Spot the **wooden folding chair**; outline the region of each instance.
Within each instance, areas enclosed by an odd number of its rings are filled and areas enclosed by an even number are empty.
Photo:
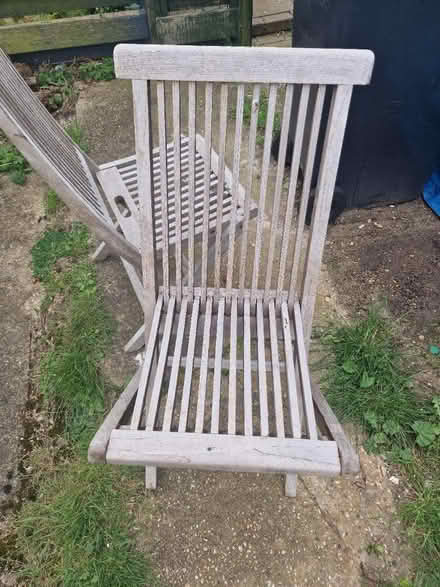
[[[93,230],[103,241],[91,258],[102,261],[111,251],[121,256],[121,260],[139,301],[142,306],[143,298],[142,283],[137,270],[141,265],[139,234],[137,168],[135,155],[99,166],[81,151],[41,103],[17,71],[5,53],[0,48],[0,127],[36,170],[83,222]],[[201,179],[203,160],[198,152],[196,158],[195,200],[194,223],[196,239],[201,237],[201,199],[203,178]],[[157,235],[157,248],[161,248],[161,229],[162,218],[159,182],[159,153],[155,152],[154,168],[155,228]],[[213,150],[210,180],[210,225],[215,227],[218,210],[217,201],[217,155]],[[175,196],[170,188],[168,206],[168,226],[171,246],[175,244]],[[185,182],[188,175],[187,138],[181,135],[181,182]],[[231,204],[231,174],[226,167],[223,200],[225,219]],[[126,345],[125,351],[133,351],[144,345],[144,323]],[[188,186],[181,189],[181,205],[184,212],[184,219],[188,217]],[[237,225],[241,223],[244,188],[238,183],[239,210],[237,216]],[[197,136],[197,150],[204,153],[204,139]],[[106,170],[102,186],[97,179],[98,170]],[[189,233],[184,221],[180,237],[185,240]],[[168,157],[172,159],[173,143],[167,145]],[[251,203],[251,216],[256,214],[256,205]],[[173,170],[168,181],[173,181]],[[119,189],[121,185],[125,188],[124,193]],[[213,249],[211,245],[210,254],[212,259]],[[148,314],[149,308],[143,308]]]
[[[113,251],[131,264],[140,267],[141,261],[139,250],[124,238],[115,228],[105,205],[103,195],[95,179],[98,168],[77,146],[48,112],[31,90],[4,52],[0,48],[0,127],[10,140],[23,154],[31,165],[70,208],[75,212],[76,216],[94,231],[100,239],[104,240]]]
[[[114,52],[117,77],[133,80],[144,290],[144,305],[155,307],[152,319],[146,315],[146,349],[144,362],[99,429],[89,448],[90,462],[145,465],[147,486],[155,487],[157,467],[286,473],[286,494],[295,495],[297,473],[332,475],[358,471],[359,462],[341,427],[316,385],[311,383],[307,355],[327,225],[353,85],[369,83],[374,59],[372,52],[359,50],[277,49],[119,45]],[[189,195],[194,194],[196,163],[196,86],[204,99],[203,194],[202,260],[200,278],[194,280],[194,209],[190,206],[187,247],[182,247],[183,210],[179,203],[182,186],[180,178],[182,111],[187,109]],[[219,110],[218,143],[218,200],[222,200],[228,130],[234,133],[231,206],[227,256],[221,254],[222,234],[227,224],[217,215],[214,262],[210,267],[208,261],[211,144],[214,136],[213,107],[217,102]],[[256,137],[262,87],[267,85],[268,100],[261,173],[255,173]],[[157,277],[158,236],[155,230],[155,201],[151,194],[158,159],[164,230],[160,233],[162,277]],[[288,186],[283,183],[286,149],[294,92],[299,93],[292,161]],[[237,242],[235,230],[240,164],[243,149],[247,162],[241,242]],[[166,227],[170,165],[177,171],[174,176],[176,244],[171,255],[172,234]],[[281,130],[279,159],[273,186],[270,177],[270,150],[274,121],[278,119]],[[243,113],[246,97],[245,83],[252,88],[250,127],[246,148],[242,149]],[[319,167],[311,229],[305,229],[304,222],[314,167]],[[258,217],[250,220],[250,196],[253,185],[259,187]],[[167,125],[173,129],[174,145],[172,158],[167,153]],[[182,253],[188,254],[188,282],[183,281]],[[235,123],[228,125],[228,106],[232,102],[235,108]],[[152,138],[156,125],[159,139],[158,152],[153,149]],[[151,93],[157,95],[157,110],[151,111]],[[167,109],[165,95],[170,88],[173,103]],[[300,163],[303,171],[302,185],[297,185]],[[328,117],[322,116],[326,99],[329,103]],[[105,186],[107,171],[98,173]]]

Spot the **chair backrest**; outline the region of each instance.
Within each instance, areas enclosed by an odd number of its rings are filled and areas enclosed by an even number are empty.
[[[148,45],[120,45],[115,50],[116,77],[133,80],[136,140],[141,208],[142,256],[149,291],[161,289],[165,297],[175,294],[178,302],[184,293],[200,295],[202,304],[206,296],[226,291],[226,296],[250,296],[251,302],[262,296],[265,302],[300,299],[306,338],[310,336],[312,318],[329,215],[353,85],[369,83],[375,55],[365,50],[239,48]],[[189,178],[190,192],[194,193],[194,160],[197,132],[204,136],[204,200],[200,282],[194,283],[194,238],[191,231],[184,251],[178,238],[173,255],[167,243],[167,225],[168,185],[173,176],[175,200],[174,217],[178,231],[184,214],[194,215],[199,201],[182,211],[180,204],[181,181],[180,176],[181,154],[179,137],[181,133],[188,135]],[[163,216],[162,243],[162,276],[160,280],[152,275],[156,252],[153,231],[152,170],[153,136],[159,137],[161,204]],[[214,225],[210,224],[208,205],[212,146],[219,155],[216,163],[218,179],[217,211],[222,209],[226,163],[232,165],[232,203],[225,216],[218,215]],[[305,219],[314,169],[318,169],[311,229],[305,230]],[[295,129],[289,181],[283,182],[290,125]],[[241,178],[246,192],[243,218],[237,218],[238,186]],[[271,146],[275,129],[280,131],[278,164],[271,163]],[[209,263],[208,245],[213,227],[215,230],[215,261],[212,268]],[[249,218],[249,206],[253,193],[258,205],[258,215],[254,221]],[[182,252],[188,257],[189,275],[185,284],[182,268]],[[229,229],[227,254],[221,255],[221,242],[225,229]],[[173,166],[167,163],[167,142],[173,140]],[[237,238],[236,224],[240,221],[242,225],[241,243]],[[257,168],[257,152],[261,151],[261,168]],[[323,115],[328,105],[328,117]]]
[[[82,221],[93,230],[119,254],[140,265],[139,253],[115,230],[94,176],[97,170],[96,166],[76,145],[38,99],[15,68],[5,53],[0,48],[0,127],[12,142],[23,154],[32,166],[58,194],[68,206],[74,210]]]

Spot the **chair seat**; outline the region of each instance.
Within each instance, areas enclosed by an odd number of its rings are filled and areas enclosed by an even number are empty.
[[[140,247],[140,238],[137,219],[139,202],[137,164],[135,155],[129,157],[101,165],[98,175],[112,210],[126,237],[136,246]],[[219,206],[217,167],[218,155],[212,150],[211,159],[211,169],[209,189],[209,229],[215,228],[218,214],[222,212],[222,223],[230,222],[232,207],[232,175],[229,169],[225,168],[225,179],[221,205]],[[204,161],[202,155],[204,148],[204,139],[197,134],[196,141],[194,211],[194,237],[203,234],[203,216],[205,203],[204,182]],[[189,158],[189,142],[188,137],[181,135],[181,212],[182,216],[181,235],[182,240],[188,238],[189,230]],[[176,242],[176,225],[174,175],[174,143],[168,143],[167,148],[168,223],[169,245]],[[160,164],[159,149],[154,149],[153,154],[154,210],[155,231],[158,248],[162,248],[162,209],[160,187]],[[244,211],[244,188],[239,184],[237,211],[237,222],[242,222]],[[257,206],[251,201],[250,216],[256,216]]]
[[[112,431],[106,454],[106,462],[227,470],[340,474],[340,464],[336,442],[323,438],[318,431],[303,337],[299,304],[289,308],[286,300],[277,305],[274,299],[264,300],[264,292],[256,291],[253,296],[227,295],[225,289],[206,296],[184,295],[179,304],[175,295],[166,298],[163,293],[158,297],[135,400],[125,424]]]

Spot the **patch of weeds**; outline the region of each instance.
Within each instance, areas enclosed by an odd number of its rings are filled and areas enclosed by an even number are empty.
[[[66,132],[70,137],[78,146],[84,153],[88,153],[89,147],[87,136],[85,131],[77,120],[72,121],[65,129]]]
[[[73,75],[70,69],[62,65],[57,65],[56,67],[42,70],[38,74],[37,79],[40,89],[52,91],[46,100],[47,105],[51,111],[57,110],[63,106],[67,100],[71,99],[74,91],[73,86]]]
[[[330,351],[328,372],[323,382],[329,402],[343,420],[349,420],[360,424],[369,436],[365,446],[371,451],[386,453],[395,460],[408,463],[411,459],[411,450],[416,438],[416,432],[413,427],[418,418],[425,421],[424,405],[415,394],[410,375],[406,367],[407,362],[403,352],[396,342],[390,325],[377,308],[372,308],[367,317],[351,325],[346,325],[330,328],[322,338],[322,342]]]
[[[11,181],[18,185],[24,185],[26,181],[26,176],[32,171],[28,163],[21,153],[15,148],[15,146],[8,143],[0,144],[0,173],[8,173]]]
[[[114,65],[112,56],[111,57],[103,58],[101,61],[91,61],[80,65],[78,69],[79,78],[85,81],[110,81],[115,78]]]
[[[259,108],[257,118],[257,133],[256,142],[259,144],[264,144],[264,137],[267,119],[269,98],[266,90],[262,88],[260,95]],[[246,125],[249,126],[251,122],[253,100],[251,95],[246,95],[244,100],[243,111],[243,120]],[[273,130],[273,135],[277,136],[280,132],[281,126],[281,115],[277,110],[274,115]],[[233,112],[233,116],[236,117],[236,110],[234,107]]]
[[[351,325],[339,326],[329,329],[323,338],[323,342],[330,352],[328,373],[324,380],[328,400],[340,417],[360,424],[367,434],[366,448],[375,452],[379,452],[405,468],[416,498],[404,506],[400,513],[415,544],[416,556],[416,577],[414,585],[430,587],[440,583],[440,395],[427,400],[419,398],[413,388],[408,358],[397,343],[389,322],[377,309],[373,308],[366,318]]]
[[[60,467],[55,475],[41,485],[37,501],[27,503],[20,512],[17,523],[19,549],[25,560],[19,577],[29,586],[55,586],[62,585],[66,587],[88,586],[109,587],[142,587],[153,584],[152,572],[142,555],[136,550],[134,538],[127,533],[130,520],[120,488],[124,481],[120,472],[106,466],[91,466],[81,461],[76,461]]]
[[[63,206],[63,202],[59,198],[57,194],[53,189],[49,189],[46,195],[45,202],[45,211],[47,216],[53,215]]]

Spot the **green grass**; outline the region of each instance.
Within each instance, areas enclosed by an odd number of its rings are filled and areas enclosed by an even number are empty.
[[[81,460],[59,467],[55,475],[41,485],[36,501],[26,503],[19,515],[17,540],[24,562],[20,576],[25,585],[38,587],[42,585],[70,587],[84,586],[121,587],[141,587],[154,584],[153,576],[144,558],[136,549],[133,537],[127,530],[132,523],[127,512],[125,500],[121,490],[121,473],[107,466],[91,466]]]
[[[35,277],[46,283],[52,276],[53,267],[57,260],[64,257],[78,257],[86,252],[88,248],[88,241],[89,235],[87,229],[82,225],[78,223],[74,223],[72,230],[69,232],[50,229],[46,231],[41,239],[32,247],[32,270]]]
[[[31,172],[31,168],[25,159],[17,149],[12,145],[6,142],[0,144],[0,173],[8,173],[10,180],[19,185],[23,185],[26,181],[27,175]]]
[[[87,446],[103,417],[106,396],[116,391],[101,373],[100,364],[111,341],[113,322],[105,308],[97,285],[95,265],[90,263],[87,257],[88,231],[81,225],[75,224],[70,231],[48,230],[32,248],[32,267],[35,276],[41,280],[46,292],[46,311],[58,293],[46,331],[47,348],[42,357],[39,368],[40,389],[46,412],[52,423],[57,439],[54,446],[63,446],[61,455],[52,458],[43,447],[36,447],[31,463],[40,463],[35,479],[36,499],[25,503],[16,518],[15,558],[20,581],[29,586],[57,586],[138,587],[156,584],[149,563],[136,548],[132,521],[126,505],[134,486],[124,469],[90,465],[86,461]],[[66,262],[60,271],[56,261],[66,257]]]
[[[321,339],[328,352],[327,359],[328,370],[322,381],[329,402],[340,418],[359,424],[366,433],[366,450],[380,453],[390,460],[402,466],[413,489],[414,499],[402,507],[400,513],[415,547],[415,586],[432,587],[440,584],[440,395],[427,399],[416,392],[410,367],[411,362],[394,333],[389,321],[377,308],[372,308],[366,318],[353,323],[329,328]]]
[[[73,141],[77,144],[84,153],[89,153],[89,147],[88,140],[86,132],[77,120],[73,120],[65,129],[66,133],[70,136]]]
[[[111,57],[103,58],[101,61],[93,61],[81,64],[78,69],[80,79],[87,81],[109,81],[115,78],[114,65],[112,56]]]

